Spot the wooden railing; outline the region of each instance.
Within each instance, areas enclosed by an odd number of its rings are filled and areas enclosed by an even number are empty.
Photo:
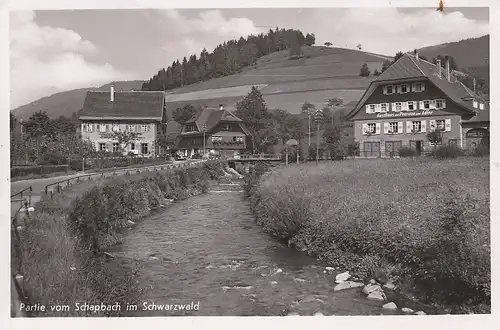
[[[282,155],[280,154],[254,154],[252,155],[241,155],[229,157],[229,160],[235,160],[233,161],[241,160],[245,160],[252,161],[250,160],[261,161],[277,161],[282,159]]]

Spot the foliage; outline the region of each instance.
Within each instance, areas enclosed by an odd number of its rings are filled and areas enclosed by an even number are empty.
[[[384,60],[383,64],[382,65],[381,73],[382,73],[388,69],[392,64],[392,62],[388,60]]]
[[[177,108],[173,111],[172,115],[174,120],[179,123],[184,123],[193,118],[202,110],[196,108],[190,104],[186,104],[181,108]]]
[[[261,33],[257,35],[251,35],[246,38],[241,37],[237,40],[230,40],[218,45],[213,52],[209,53],[204,48],[199,55],[193,54],[187,59],[185,56],[182,61],[176,60],[167,69],[163,69],[143,84],[142,90],[155,90],[160,91],[172,89],[186,85],[192,84],[213,78],[235,74],[239,72],[245,67],[255,64],[258,58],[271,53],[288,49],[295,55],[301,53],[300,46],[305,45],[312,45],[316,42],[314,34],[308,34],[304,37],[303,33],[299,30],[288,29],[288,30],[275,28],[275,30],[269,30],[267,34]]]
[[[375,69],[373,73],[374,76],[379,76],[381,73],[377,70],[379,69]]]
[[[417,153],[415,149],[408,147],[405,146],[398,149],[398,153],[400,157],[413,157],[417,155]]]
[[[490,154],[490,150],[489,146],[485,145],[480,145],[475,148],[474,148],[470,154],[471,156],[478,157],[482,157],[487,156]]]
[[[393,61],[391,62],[394,63],[402,57],[403,57],[404,54],[402,53],[404,52],[398,51],[394,57]]]
[[[438,58],[441,62],[441,64],[442,68],[446,68],[446,56],[444,56],[440,54],[438,54],[437,57],[433,58],[432,62],[433,64],[437,64],[437,63]],[[448,56],[449,63],[450,67],[450,70],[458,70],[458,67],[455,58],[452,56]]]
[[[431,300],[438,303],[450,305],[456,309],[489,310],[491,296],[489,210],[489,162],[485,159],[448,160],[438,161],[428,158],[423,159],[379,160],[339,163],[333,168],[329,163],[317,166],[303,165],[277,169],[265,174],[252,172],[246,180],[248,184],[246,191],[257,222],[268,232],[278,237],[288,239],[290,244],[307,251],[334,267],[341,267],[367,280],[371,278],[392,278],[398,287],[406,287],[425,301]]]
[[[456,158],[464,155],[464,152],[457,146],[453,144],[448,144],[450,145],[443,145],[438,147],[434,150],[432,154],[435,158],[439,159]]]
[[[330,42],[325,42],[324,45],[328,47],[332,46],[333,44]]]
[[[31,166],[11,167],[11,178],[29,176],[27,175],[33,174],[40,175],[44,175],[52,173],[67,172],[69,168],[68,169],[68,165],[46,165],[42,166]]]
[[[142,134],[138,132],[124,131],[119,130],[121,131],[116,131],[100,133],[101,138],[110,139],[111,141],[115,141],[118,143],[118,147],[121,152],[123,152],[127,149],[128,145],[137,140],[143,139],[142,138]]]
[[[360,70],[360,74],[359,75],[363,77],[366,77],[370,75],[370,71],[367,64],[365,63],[364,63],[361,68]]]

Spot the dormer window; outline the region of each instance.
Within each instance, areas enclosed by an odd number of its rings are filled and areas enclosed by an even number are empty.
[[[401,93],[407,93],[409,92],[408,87],[408,85],[404,84],[400,86]]]
[[[225,131],[231,131],[231,124],[223,124],[222,126],[222,130]]]
[[[388,85],[383,87],[384,90],[384,94],[389,95],[394,93],[395,92],[394,90],[394,86],[392,85]]]
[[[480,103],[479,105],[479,109],[482,110],[484,110],[484,103]]]
[[[414,83],[413,86],[413,91],[416,92],[421,92],[425,90],[425,87],[424,83]]]
[[[477,101],[473,101],[473,106],[474,108],[478,108],[478,102]]]

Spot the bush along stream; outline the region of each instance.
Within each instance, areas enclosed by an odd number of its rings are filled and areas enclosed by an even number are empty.
[[[26,305],[35,306],[27,309],[29,316],[123,316],[124,309],[111,308],[100,311],[86,305],[122,305],[138,303],[141,299],[144,289],[139,282],[138,275],[141,270],[141,264],[129,259],[116,258],[103,250],[121,242],[126,235],[127,230],[155,210],[160,210],[172,202],[205,193],[211,181],[222,180],[229,175],[223,169],[228,165],[220,161],[208,161],[193,167],[181,168],[158,172],[148,172],[134,175],[117,177],[96,183],[86,182],[66,188],[62,193],[55,195],[53,200],[42,200],[36,206],[37,211],[32,219],[23,227],[19,249],[12,248],[12,269],[19,269],[24,278],[23,287]]]
[[[367,162],[355,164],[336,163],[336,168],[327,164],[316,167],[305,165],[274,169],[262,164],[253,167],[245,180],[244,191],[256,221],[267,233],[291,247],[318,258],[332,268],[342,269],[359,278],[363,284],[341,283],[342,288],[359,287],[367,299],[377,299],[388,308],[410,313],[410,301],[428,314],[490,313],[489,212],[489,196],[482,186],[489,181],[487,162],[472,160],[446,164],[433,160],[424,162],[409,160],[389,164],[392,170],[384,170],[387,162],[378,166]],[[458,187],[425,182],[436,176],[448,181],[446,173],[461,171]],[[414,175],[420,182],[413,186],[394,188],[390,186],[400,175],[410,181],[414,179],[410,175],[417,168],[425,173]],[[466,185],[470,192],[478,186],[475,196],[462,192],[459,185]],[[372,180],[373,190],[364,184],[365,180]],[[376,184],[374,177],[384,181],[388,184]],[[369,202],[377,205],[371,214]],[[397,228],[407,218],[406,228]],[[380,169],[379,173],[372,173],[375,167]],[[369,194],[384,196],[377,199]]]

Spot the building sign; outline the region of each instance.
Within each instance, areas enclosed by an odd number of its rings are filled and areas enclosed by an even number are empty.
[[[469,130],[466,134],[466,137],[471,138],[485,137],[489,137],[489,131],[485,130],[487,129],[480,128],[476,128],[478,129],[473,129]]]
[[[431,111],[427,110],[425,111],[414,111],[408,112],[408,111],[384,113],[380,113],[375,117],[380,118],[392,118],[403,117],[424,116],[430,116],[434,114],[434,111]]]

